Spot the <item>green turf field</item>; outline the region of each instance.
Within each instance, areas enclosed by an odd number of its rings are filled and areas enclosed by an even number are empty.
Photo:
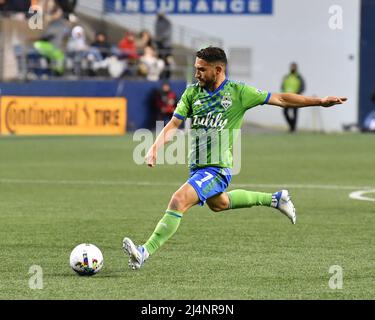
[[[163,214],[171,195],[187,178],[187,168],[182,165],[160,166],[152,169],[134,164],[132,154],[135,144],[130,133],[125,137],[46,137],[0,138],[0,254],[1,260],[0,285],[0,299],[364,299],[375,299],[375,202],[349,199],[348,193],[366,188],[375,189],[375,136],[351,134],[335,135],[310,134],[284,135],[243,135],[242,170],[240,175],[234,177],[230,189],[240,188],[270,192],[288,186],[297,209],[298,219],[295,226],[275,210],[268,208],[253,208],[212,214],[207,207],[195,207],[184,217],[176,235],[137,272],[128,269],[127,260],[121,249],[122,239],[126,234],[138,242],[146,240]],[[69,268],[69,255],[74,246],[84,242],[94,243],[103,251],[105,263],[103,270],[93,277],[79,277]],[[43,269],[43,290],[29,289],[29,267],[37,264]],[[328,268],[337,264],[343,268],[343,289],[331,290],[328,285],[331,275]],[[375,192],[365,196],[375,198]]]

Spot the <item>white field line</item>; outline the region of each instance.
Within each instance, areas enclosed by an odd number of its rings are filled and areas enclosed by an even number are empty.
[[[181,186],[186,181],[176,182],[147,181],[129,181],[121,180],[117,181],[105,180],[70,180],[28,179],[16,179],[0,178],[0,184],[39,184],[62,185],[86,185],[101,186],[99,185],[108,186]],[[244,187],[267,188],[274,188],[279,189],[283,187],[298,189],[310,189],[333,190],[364,190],[364,192],[374,192],[375,186],[354,186],[332,185],[306,184],[255,184],[231,183],[230,186],[235,187]]]
[[[373,190],[361,190],[353,192],[349,194],[349,198],[357,200],[368,201],[375,201],[375,197],[366,197],[362,195],[369,193],[373,193],[375,196],[375,189],[371,189]]]

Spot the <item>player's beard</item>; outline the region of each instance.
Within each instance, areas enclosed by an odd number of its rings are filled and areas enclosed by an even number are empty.
[[[214,76],[213,78],[205,80],[203,80],[199,81],[199,85],[203,88],[207,89],[211,91],[214,86],[215,82],[216,82],[216,78]]]

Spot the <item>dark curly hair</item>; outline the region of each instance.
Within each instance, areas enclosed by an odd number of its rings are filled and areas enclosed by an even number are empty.
[[[211,46],[200,50],[196,53],[196,57],[206,61],[207,62],[212,63],[219,62],[223,63],[227,66],[227,58],[225,53],[224,50],[218,47],[213,47]]]

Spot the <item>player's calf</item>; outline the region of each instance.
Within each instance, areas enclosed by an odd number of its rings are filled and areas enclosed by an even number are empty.
[[[226,193],[222,193],[220,194],[215,196],[208,199],[207,200],[207,204],[210,209],[214,212],[220,212],[229,209],[230,203],[228,195]]]

